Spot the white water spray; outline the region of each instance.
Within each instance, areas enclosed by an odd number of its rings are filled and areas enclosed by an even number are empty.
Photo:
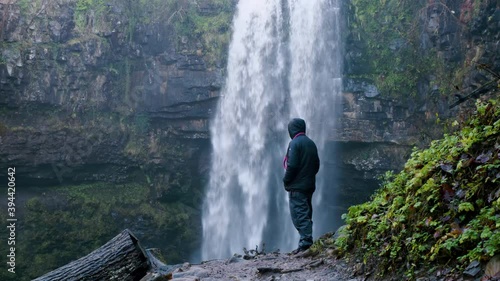
[[[269,251],[278,248],[287,252],[297,246],[298,237],[290,219],[286,194],[281,183],[283,172],[280,164],[289,139],[286,126],[291,117],[305,118],[307,125],[307,134],[317,143],[320,155],[329,132],[334,127],[336,101],[341,89],[340,23],[339,0],[239,0],[233,27],[233,36],[229,51],[227,77],[216,116],[212,123],[211,132],[213,151],[211,173],[204,206],[202,259],[225,258],[242,251],[243,247],[252,248],[266,242]],[[323,184],[319,174],[314,210],[318,214],[321,201]],[[316,225],[321,225],[322,221],[315,221]]]

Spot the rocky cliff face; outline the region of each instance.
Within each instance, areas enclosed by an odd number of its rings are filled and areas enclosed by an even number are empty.
[[[0,5],[1,37],[0,94],[2,133],[2,166],[13,165],[30,167],[28,171],[22,169],[24,180],[30,179],[40,185],[40,178],[53,182],[103,179],[118,182],[129,178],[130,169],[137,169],[143,160],[161,162],[160,142],[187,139],[208,138],[208,121],[215,106],[223,75],[221,68],[206,66],[201,43],[183,38],[179,39],[172,24],[164,19],[140,23],[130,17],[126,1],[111,1],[99,12],[89,9],[81,19],[81,1],[2,1]],[[100,172],[72,173],[71,170],[93,170],[96,164],[105,169]]]
[[[399,170],[415,146],[426,146],[432,140],[453,129],[452,120],[463,118],[464,114],[473,109],[476,98],[487,98],[490,90],[497,86],[500,72],[499,40],[500,36],[500,4],[496,1],[437,1],[411,2],[385,1],[384,5],[378,6],[369,1],[357,0],[345,5],[348,12],[349,29],[346,33],[345,71],[343,109],[339,128],[332,130],[332,143],[341,142],[344,148],[339,150],[346,168],[353,179],[373,179],[373,175],[380,174],[388,170]],[[397,64],[391,69],[383,69],[389,62],[403,60],[402,55],[410,58],[410,64],[422,59],[425,63],[417,68],[406,65]],[[417,77],[413,88],[403,88],[412,77]],[[408,21],[408,30],[401,30],[396,24]],[[402,10],[406,5],[410,11]],[[368,182],[359,184],[369,186]]]
[[[196,7],[188,1],[152,1],[145,3],[137,1],[59,0],[19,1],[1,0],[0,8],[0,168],[15,167],[18,190],[16,198],[24,224],[19,230],[26,238],[26,245],[18,248],[32,266],[21,268],[26,277],[35,277],[72,259],[80,252],[88,251],[106,239],[125,224],[129,225],[150,244],[162,248],[168,259],[180,261],[189,259],[189,253],[198,247],[203,180],[209,164],[210,143],[208,137],[208,121],[215,107],[222,82],[224,59],[210,52],[202,36],[182,30],[183,25],[193,24],[190,18],[209,20],[228,14],[233,4],[227,0],[213,5],[208,1],[200,1]],[[39,257],[46,255],[47,261],[28,254],[27,247],[37,240],[50,240],[49,236],[57,237],[56,241],[32,250]],[[229,32],[221,29],[221,36]],[[150,10],[154,5],[159,11]]]

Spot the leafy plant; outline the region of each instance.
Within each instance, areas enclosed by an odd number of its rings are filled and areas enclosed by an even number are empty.
[[[433,141],[427,149],[421,150],[415,149],[401,172],[397,174],[386,172],[381,188],[372,196],[372,200],[363,204],[350,207],[348,213],[343,216],[347,224],[343,233],[350,238],[335,241],[336,245],[344,252],[352,250],[363,257],[366,262],[378,260],[378,272],[384,273],[388,269],[397,269],[406,264],[407,276],[413,276],[416,268],[432,264],[455,263],[459,268],[473,261],[486,261],[500,252],[500,156],[500,98],[486,102],[478,102],[476,112],[461,129],[452,135],[445,135],[442,139]]]

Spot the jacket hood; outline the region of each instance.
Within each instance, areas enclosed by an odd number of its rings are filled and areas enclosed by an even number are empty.
[[[304,120],[300,118],[295,118],[291,120],[288,125],[288,130],[290,138],[292,139],[299,133],[304,133],[305,135],[306,129],[306,124]]]

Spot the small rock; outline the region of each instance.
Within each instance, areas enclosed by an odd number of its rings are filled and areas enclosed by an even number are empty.
[[[479,267],[475,268],[472,268],[468,270],[464,271],[464,275],[471,277],[473,277],[477,275],[481,270],[481,268]]]
[[[474,261],[470,264],[469,264],[463,274],[467,276],[473,277],[477,275],[481,270],[480,264],[478,261]]]
[[[191,266],[189,262],[185,262],[182,266],[183,271],[185,271],[189,270],[189,269]]]
[[[487,264],[485,270],[485,276],[492,277],[500,277],[500,255],[495,255]]]
[[[228,263],[237,263],[243,261],[243,259],[237,256],[235,256],[231,257],[228,261]]]
[[[354,267],[353,272],[353,276],[357,276],[363,274],[364,272],[364,264],[362,263],[357,263]]]
[[[175,272],[173,273],[173,277],[174,279],[181,278],[204,278],[209,276],[209,272],[207,270],[200,268],[195,267],[191,267],[189,270],[182,272]]]
[[[308,266],[310,268],[314,268],[319,266],[323,264],[324,264],[324,260],[322,259],[320,259],[320,260],[309,263]]]
[[[446,269],[439,270],[436,272],[436,276],[439,277],[447,275],[450,271],[450,269],[448,268],[444,268]]]

